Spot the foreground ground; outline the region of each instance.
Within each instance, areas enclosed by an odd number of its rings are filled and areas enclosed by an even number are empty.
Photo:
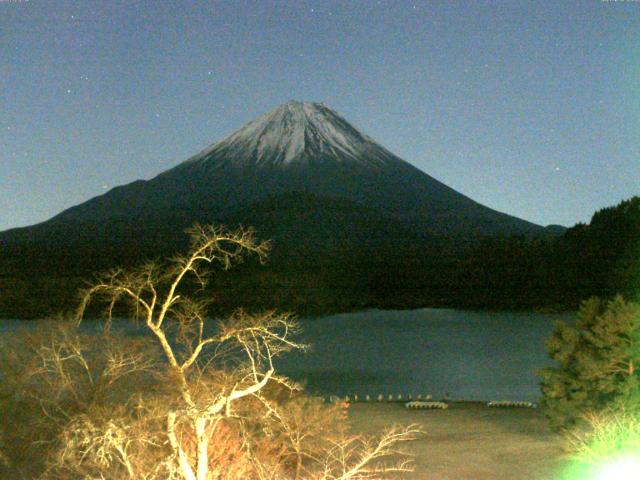
[[[551,480],[557,478],[563,463],[561,437],[552,432],[543,416],[536,409],[503,409],[489,408],[480,403],[454,403],[446,410],[407,410],[402,403],[372,403],[354,403],[348,408],[353,432],[374,435],[390,425],[417,423],[425,433],[423,437],[406,445],[405,450],[414,456],[415,472],[405,475],[405,479],[436,480]]]

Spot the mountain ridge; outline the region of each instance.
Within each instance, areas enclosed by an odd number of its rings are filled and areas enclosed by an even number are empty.
[[[220,141],[211,145],[195,155],[149,180],[140,180],[114,188],[102,195],[70,208],[38,225],[38,230],[57,224],[90,223],[103,224],[117,218],[128,218],[139,222],[165,215],[169,218],[179,211],[199,222],[213,221],[266,198],[297,191],[321,197],[341,198],[380,210],[381,214],[405,222],[421,234],[466,235],[547,235],[543,227],[482,205],[439,181],[387,150],[323,104],[290,101],[248,123]],[[0,235],[1,241],[16,235],[6,232]]]
[[[274,241],[267,267],[247,263],[210,288],[222,310],[240,307],[293,309],[301,312],[330,311],[386,305],[395,307],[467,305],[480,298],[491,304],[492,285],[479,284],[485,276],[474,253],[485,238],[537,238],[558,235],[557,228],[548,229],[479,204],[393,154],[323,104],[288,102],[247,124],[193,156],[149,180],[140,180],[116,187],[36,225],[0,232],[0,284],[9,295],[0,300],[0,315],[35,316],[53,312],[63,306],[73,307],[73,292],[89,274],[116,266],[125,267],[173,256],[187,248],[188,239],[183,231],[194,223],[254,226],[260,238]],[[505,298],[514,298],[510,288],[505,290]],[[491,264],[491,271],[503,272]],[[503,278],[511,279],[507,270]]]

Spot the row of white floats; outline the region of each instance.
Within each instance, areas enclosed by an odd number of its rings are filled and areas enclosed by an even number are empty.
[[[380,394],[374,400],[369,394],[361,398],[357,395],[341,397],[333,395],[328,398],[329,403],[336,403],[343,402],[347,403],[368,402],[376,401],[379,402],[405,402],[405,407],[411,409],[447,409],[449,404],[445,401],[433,401],[431,395],[427,395],[423,398],[420,394],[414,400],[411,394],[404,398],[401,394],[396,396],[389,394],[387,396]],[[537,404],[533,402],[523,401],[497,400],[486,402],[486,406],[492,408],[537,408]]]
[[[404,396],[400,394],[396,396],[391,394],[387,395],[379,394],[376,398],[369,395],[362,396],[356,395],[341,397],[334,395],[328,396],[328,403],[334,403],[343,402],[347,403],[368,402],[376,401],[379,402],[405,402],[414,400],[413,395]],[[417,395],[414,399],[419,400],[432,401],[432,395]]]

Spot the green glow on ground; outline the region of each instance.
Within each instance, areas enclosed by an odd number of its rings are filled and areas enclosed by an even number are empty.
[[[622,409],[616,411],[610,410],[601,414],[591,417],[588,423],[588,428],[575,429],[570,437],[571,442],[572,458],[560,480],[640,480],[640,416],[637,410],[633,411]]]
[[[560,476],[558,480],[640,480],[640,452],[638,455],[628,456],[621,455],[599,464],[579,462],[574,462],[564,470],[564,474]]]
[[[622,457],[598,468],[594,480],[636,480],[640,478],[640,458],[634,458]]]

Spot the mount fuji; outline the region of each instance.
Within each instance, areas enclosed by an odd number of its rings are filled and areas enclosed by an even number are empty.
[[[98,234],[112,223],[135,225],[133,233],[125,229],[119,237],[131,235],[138,229],[160,232],[169,220],[173,228],[199,221],[225,220],[233,222],[235,215],[271,200],[283,207],[294,208],[274,199],[282,196],[295,203],[297,194],[314,201],[340,202],[374,211],[391,222],[400,223],[420,236],[433,234],[456,235],[478,234],[482,235],[543,234],[543,227],[488,208],[459,193],[398,157],[355,128],[335,112],[322,104],[291,101],[250,122],[223,140],[212,145],[184,162],[148,181],[139,180],[119,187],[63,212],[40,225],[8,231],[0,235],[0,241],[74,239],[73,235],[55,233],[80,227],[79,237],[84,238],[92,232]]]
[[[254,226],[261,237],[271,239],[274,247],[270,257],[270,273],[250,273],[254,277],[262,275],[284,285],[283,291],[291,292],[293,288],[307,288],[301,299],[310,291],[347,282],[352,290],[389,291],[390,278],[395,276],[399,289],[430,272],[431,278],[442,282],[464,270],[455,262],[464,256],[465,247],[484,237],[524,236],[529,238],[559,234],[554,228],[546,228],[483,206],[411,165],[368,137],[324,104],[291,101],[253,120],[224,139],[150,180],[140,180],[119,187],[64,211],[44,223],[0,232],[0,278],[21,278],[30,286],[33,278],[49,278],[54,292],[60,291],[53,277],[78,278],[115,265],[129,265],[150,258],[166,257],[185,247],[184,229],[195,223]],[[450,289],[443,283],[440,292]]]

